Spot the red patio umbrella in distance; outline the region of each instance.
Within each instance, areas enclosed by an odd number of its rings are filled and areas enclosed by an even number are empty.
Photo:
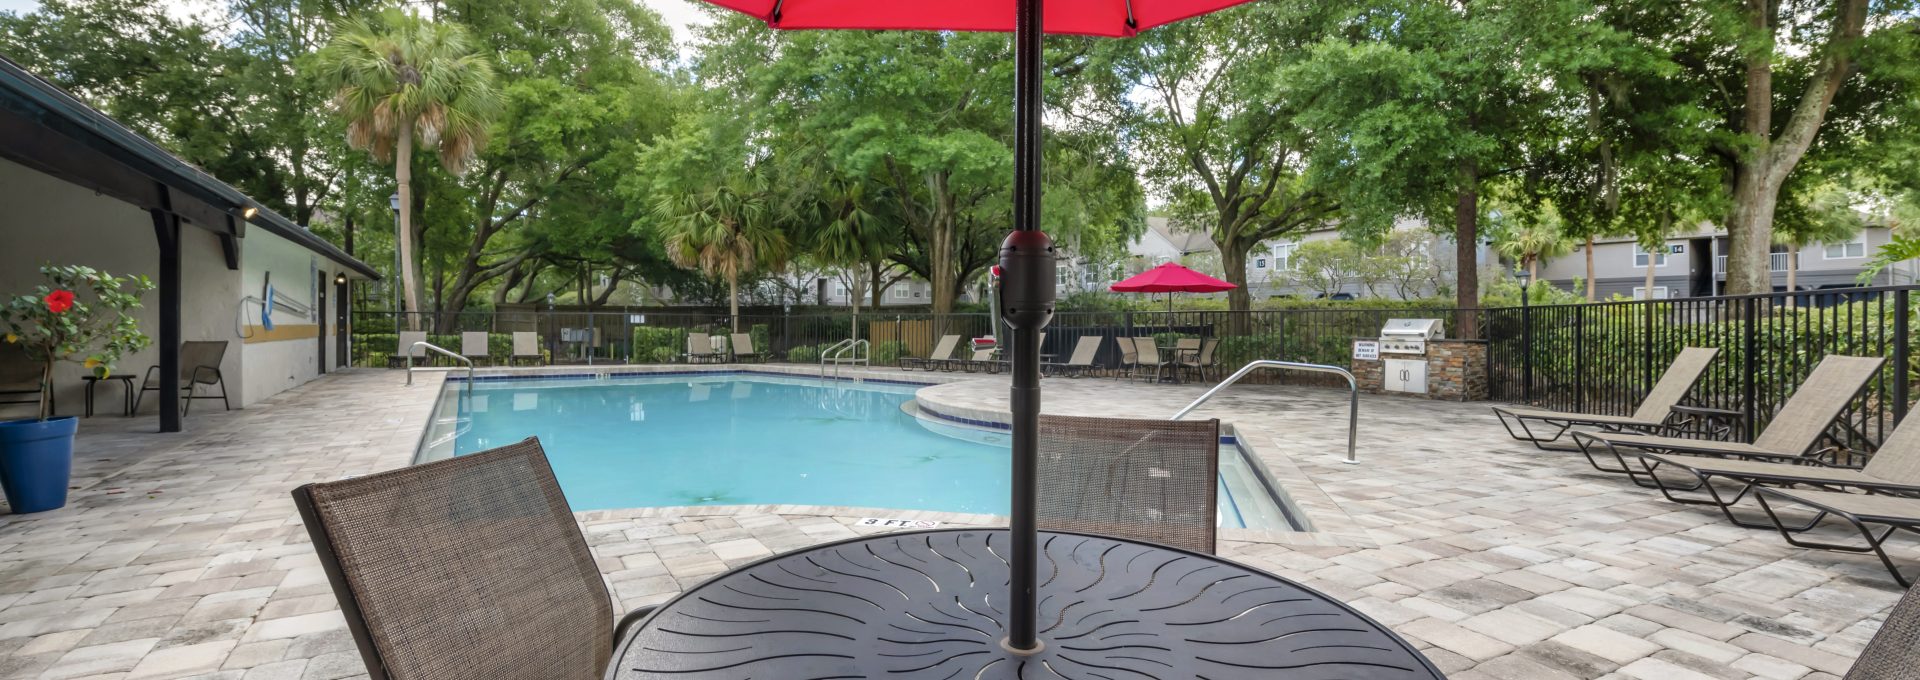
[[[1011,329],[1012,499],[1009,554],[1010,578],[1008,638],[1001,643],[1010,650],[1028,654],[1041,648],[1036,635],[1036,567],[1035,480],[1039,400],[1039,332],[1052,320],[1055,298],[1055,263],[1051,239],[1038,230],[1040,201],[1041,55],[1043,33],[1128,37],[1146,29],[1251,1],[1247,0],[1054,0],[1043,7],[1043,0],[1001,0],[993,3],[970,0],[707,0],[760,19],[775,29],[830,29],[976,31],[1013,31],[1016,57],[1015,142],[1013,231],[1002,244],[1000,261],[1003,273],[999,313]]]
[[[1234,289],[1236,285],[1190,269],[1177,263],[1168,262],[1109,286],[1113,292],[1168,293],[1168,326],[1170,331],[1173,324],[1173,293],[1180,292],[1213,293]]]

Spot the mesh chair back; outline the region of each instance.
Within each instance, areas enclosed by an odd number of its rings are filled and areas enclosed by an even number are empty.
[[[1641,421],[1657,423],[1665,420],[1674,405],[1678,404],[1701,378],[1719,352],[1719,348],[1705,348],[1687,347],[1682,350],[1633,414],[1633,418]]]
[[[1071,366],[1091,366],[1097,355],[1102,340],[1102,336],[1083,336],[1077,340],[1075,348],[1066,365]]]
[[[422,465],[340,481],[304,485],[293,495],[373,680],[598,678],[612,652],[614,615],[604,583],[536,438],[517,444]]]
[[[1866,474],[1888,481],[1920,486],[1920,418],[1909,416],[1880,445],[1867,462],[1863,470]]]
[[[43,364],[33,361],[28,355],[23,345],[16,343],[0,343],[0,389],[38,390],[43,377]]]
[[[689,333],[687,337],[687,351],[689,355],[696,356],[710,356],[713,354],[711,341],[709,334],[699,333]]]
[[[1210,367],[1215,364],[1215,352],[1221,341],[1216,338],[1208,338],[1202,343],[1199,361],[1201,366]]]
[[[1179,338],[1176,342],[1176,349],[1184,351],[1192,351],[1197,352],[1201,346],[1201,340],[1198,338]]]
[[[180,358],[180,379],[187,383],[197,380],[202,383],[211,384],[217,381],[217,372],[221,365],[227,346],[227,341],[188,341],[182,343]],[[200,368],[212,368],[214,372],[196,371]]]
[[[1892,609],[1876,634],[1862,651],[1846,675],[1844,680],[1920,680],[1920,587],[1909,590]]]
[[[1847,406],[1863,389],[1884,363],[1884,358],[1827,355],[1796,390],[1752,444],[1765,450],[1792,453],[1806,452],[1814,446]]]
[[[461,355],[468,357],[483,357],[489,354],[489,340],[487,332],[474,332],[470,331],[461,333]]]
[[[744,333],[730,333],[731,343],[731,351],[735,354],[740,354],[749,355],[756,354],[750,334]]]
[[[1219,421],[1164,421],[1042,415],[1039,420],[1036,518],[1041,529],[1094,533],[1152,542],[1211,555],[1215,548],[1219,437]]]
[[[512,334],[513,355],[517,357],[540,356],[540,351],[537,333],[528,331],[519,331]]]
[[[931,360],[946,360],[952,358],[955,350],[960,340],[960,335],[943,335],[927,358]]]
[[[427,333],[422,331],[401,331],[398,335],[398,346],[396,354],[405,357],[425,357],[426,351],[424,347],[415,347],[416,343],[427,341]]]
[[[1138,359],[1138,348],[1133,338],[1125,337],[1116,337],[1115,340],[1122,353],[1121,364],[1130,366],[1137,363]]]
[[[1143,365],[1156,366],[1162,364],[1156,342],[1152,337],[1135,337],[1134,342],[1137,354],[1136,362]]]

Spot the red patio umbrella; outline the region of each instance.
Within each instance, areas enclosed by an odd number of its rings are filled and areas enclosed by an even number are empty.
[[[1003,242],[1000,259],[1003,275],[998,311],[1011,330],[1012,378],[1010,401],[1012,440],[1012,481],[1009,554],[1010,578],[1008,637],[1002,644],[1009,649],[1028,654],[1041,648],[1036,633],[1036,473],[1039,400],[1039,333],[1054,316],[1056,255],[1050,238],[1038,230],[1040,206],[1042,35],[1048,33],[1127,37],[1146,29],[1250,1],[1246,0],[1056,0],[1043,8],[1043,0],[1003,0],[996,2],[952,0],[707,0],[760,19],[775,29],[880,29],[1013,32],[1016,59],[1013,218],[1014,231]]]
[[[1171,293],[1182,292],[1211,293],[1235,289],[1236,285],[1190,269],[1177,263],[1168,262],[1111,285],[1109,289],[1115,292],[1168,293],[1168,327],[1172,327],[1173,298]]]

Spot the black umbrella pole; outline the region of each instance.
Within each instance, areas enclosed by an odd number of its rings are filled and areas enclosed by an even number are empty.
[[[1041,392],[1039,382],[1039,334],[1052,318],[1055,300],[1055,264],[1053,243],[1039,228],[1040,193],[1042,0],[1017,0],[1014,44],[1016,57],[1014,201],[1014,230],[1003,243],[1000,255],[1002,269],[1001,314],[1011,330],[1012,383],[1010,397],[1012,434],[1011,543],[1009,548],[1010,578],[1008,638],[1002,644],[1015,653],[1031,653],[1041,647],[1036,630],[1037,604],[1037,550],[1036,485],[1038,429]]]

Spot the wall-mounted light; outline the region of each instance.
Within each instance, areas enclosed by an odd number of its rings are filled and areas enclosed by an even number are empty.
[[[257,206],[245,206],[242,211],[242,215],[243,219],[251,220],[258,214],[259,210]]]
[[[333,280],[336,285],[343,285],[347,283],[347,278],[344,273],[337,273]]]

